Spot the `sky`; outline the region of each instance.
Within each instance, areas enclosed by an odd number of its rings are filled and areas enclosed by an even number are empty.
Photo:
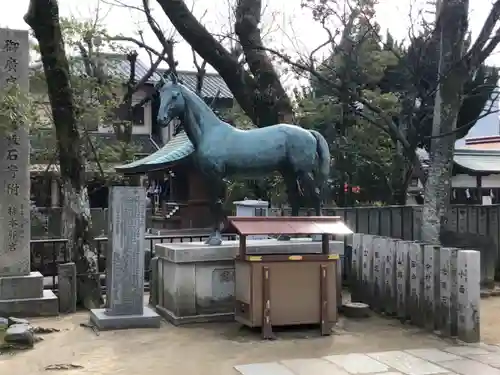
[[[300,7],[301,0],[263,0],[265,11],[262,23],[267,46],[283,48],[291,56],[306,56],[317,46],[327,40],[327,36],[318,23],[313,20],[309,11]],[[80,19],[94,18],[95,10],[99,5],[103,20],[110,34],[115,35],[135,36],[140,27],[145,30],[144,35],[146,42],[159,50],[160,48],[153,34],[148,31],[143,15],[136,11],[108,5],[115,0],[68,0],[59,0],[60,15],[64,17],[73,16]],[[377,20],[383,30],[389,30],[396,40],[408,39],[411,21],[419,18],[422,10],[434,11],[433,7],[424,0],[380,0],[377,9]],[[202,23],[213,33],[224,33],[220,26],[228,23],[228,3],[232,0],[186,0],[187,5],[192,6],[195,16],[202,17]],[[17,0],[9,3],[0,13],[0,27],[19,29],[29,29],[23,18],[28,8],[29,0]],[[474,40],[491,8],[492,0],[475,0],[470,2],[471,6],[469,17],[470,29]],[[179,69],[194,70],[192,52],[189,46],[177,34],[174,38],[179,42],[175,48],[176,58],[179,62]],[[155,0],[150,0],[154,17],[165,31],[173,30],[166,17]],[[500,66],[500,48],[489,57],[488,63]],[[478,131],[475,126],[473,133],[480,135],[493,131],[492,125],[482,125]],[[140,6],[141,0],[118,0],[130,5]],[[140,51],[140,59],[149,62],[148,55]],[[498,135],[498,126],[494,126],[494,133]],[[485,126],[485,131],[481,130]]]

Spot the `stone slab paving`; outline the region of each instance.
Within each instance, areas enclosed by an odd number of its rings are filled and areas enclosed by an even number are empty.
[[[320,358],[296,359],[265,363],[260,363],[235,366],[236,371],[243,375],[355,375],[359,374],[370,375],[500,375],[500,346],[480,344],[478,345],[448,347],[442,350],[431,348],[425,348],[401,351],[392,351],[365,353],[355,353],[327,356]]]
[[[386,365],[376,361],[365,354],[355,353],[350,354],[342,355],[334,355],[325,357],[323,358],[343,368],[351,374],[368,374],[375,373],[386,372],[390,369]]]

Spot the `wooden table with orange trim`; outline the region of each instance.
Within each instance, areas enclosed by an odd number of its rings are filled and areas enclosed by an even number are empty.
[[[337,287],[336,282],[337,264],[340,260],[338,254],[329,254],[330,235],[352,234],[339,217],[229,217],[230,228],[240,235],[240,244],[239,253],[235,261],[235,319],[248,327],[262,327],[262,338],[267,339],[274,339],[273,326],[312,324],[320,324],[321,335],[330,335],[332,326],[337,320]],[[250,255],[246,253],[246,236],[261,234],[298,234],[303,235],[322,234],[322,253],[297,255],[275,254]],[[288,242],[282,241],[283,247]]]

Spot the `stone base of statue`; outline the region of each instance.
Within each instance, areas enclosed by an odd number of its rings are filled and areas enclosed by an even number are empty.
[[[239,241],[225,241],[219,246],[211,246],[201,242],[195,243],[172,243],[155,244],[155,256],[151,263],[152,270],[150,284],[150,303],[163,318],[176,325],[191,323],[234,320],[234,304],[235,272],[234,258],[238,253]],[[262,240],[247,240],[247,253],[251,255],[276,254],[296,254],[321,253],[321,243],[307,238],[278,241],[274,239]],[[330,241],[330,252],[342,255],[344,251],[344,241]]]
[[[32,272],[28,275],[10,276],[0,277],[0,316],[28,317],[49,316],[57,316],[59,311],[58,300],[52,291],[43,289],[43,275],[39,272]]]

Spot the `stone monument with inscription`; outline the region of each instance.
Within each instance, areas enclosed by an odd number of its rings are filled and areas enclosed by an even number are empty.
[[[452,337],[457,335],[458,304],[457,269],[457,263],[458,249],[454,248],[441,248],[439,260],[440,264],[439,281],[439,294],[440,298],[438,302],[438,320],[437,329],[444,337]]]
[[[480,341],[480,252],[471,250],[459,250],[457,258],[457,280],[458,294],[457,299],[458,311],[457,328],[458,338],[464,342],[473,343]]]
[[[373,296],[371,306],[373,310],[380,311],[383,307],[382,303],[383,301],[381,297],[384,283],[383,276],[384,267],[383,262],[383,257],[384,247],[386,244],[385,238],[377,236],[373,238],[373,284],[372,288],[373,292]]]
[[[396,244],[396,312],[399,319],[404,322],[410,317],[408,304],[410,285],[409,279],[410,275],[409,248],[410,246],[408,241],[397,241]]]
[[[2,224],[0,228],[0,316],[50,316],[58,314],[58,300],[51,290],[43,290],[43,276],[38,272],[30,272],[30,190],[29,163],[30,148],[28,124],[24,123],[22,108],[12,108],[12,115],[0,115],[1,129],[4,134],[0,136],[0,177],[2,188],[0,195],[0,216]],[[0,29],[0,100],[4,100],[5,95],[18,95],[20,99],[28,93],[29,46],[28,31]]]
[[[383,262],[384,266],[384,272],[383,279],[384,283],[383,298],[383,309],[387,315],[392,316],[396,314],[396,292],[397,294],[396,285],[396,250],[397,240],[391,239],[386,239],[386,243]]]
[[[160,326],[160,316],[149,308],[144,306],[144,261],[145,239],[146,192],[143,187],[116,186],[111,189],[109,199],[109,214],[108,218],[109,230],[108,248],[106,258],[106,271],[107,297],[105,309],[92,309],[90,315],[90,322],[102,330],[137,328],[155,328]]]
[[[424,274],[423,251],[423,245],[415,242],[410,242],[409,251],[409,258],[410,266],[409,270],[410,274],[410,289],[408,302],[410,314],[410,321],[414,324],[422,328],[424,320],[423,307]]]

